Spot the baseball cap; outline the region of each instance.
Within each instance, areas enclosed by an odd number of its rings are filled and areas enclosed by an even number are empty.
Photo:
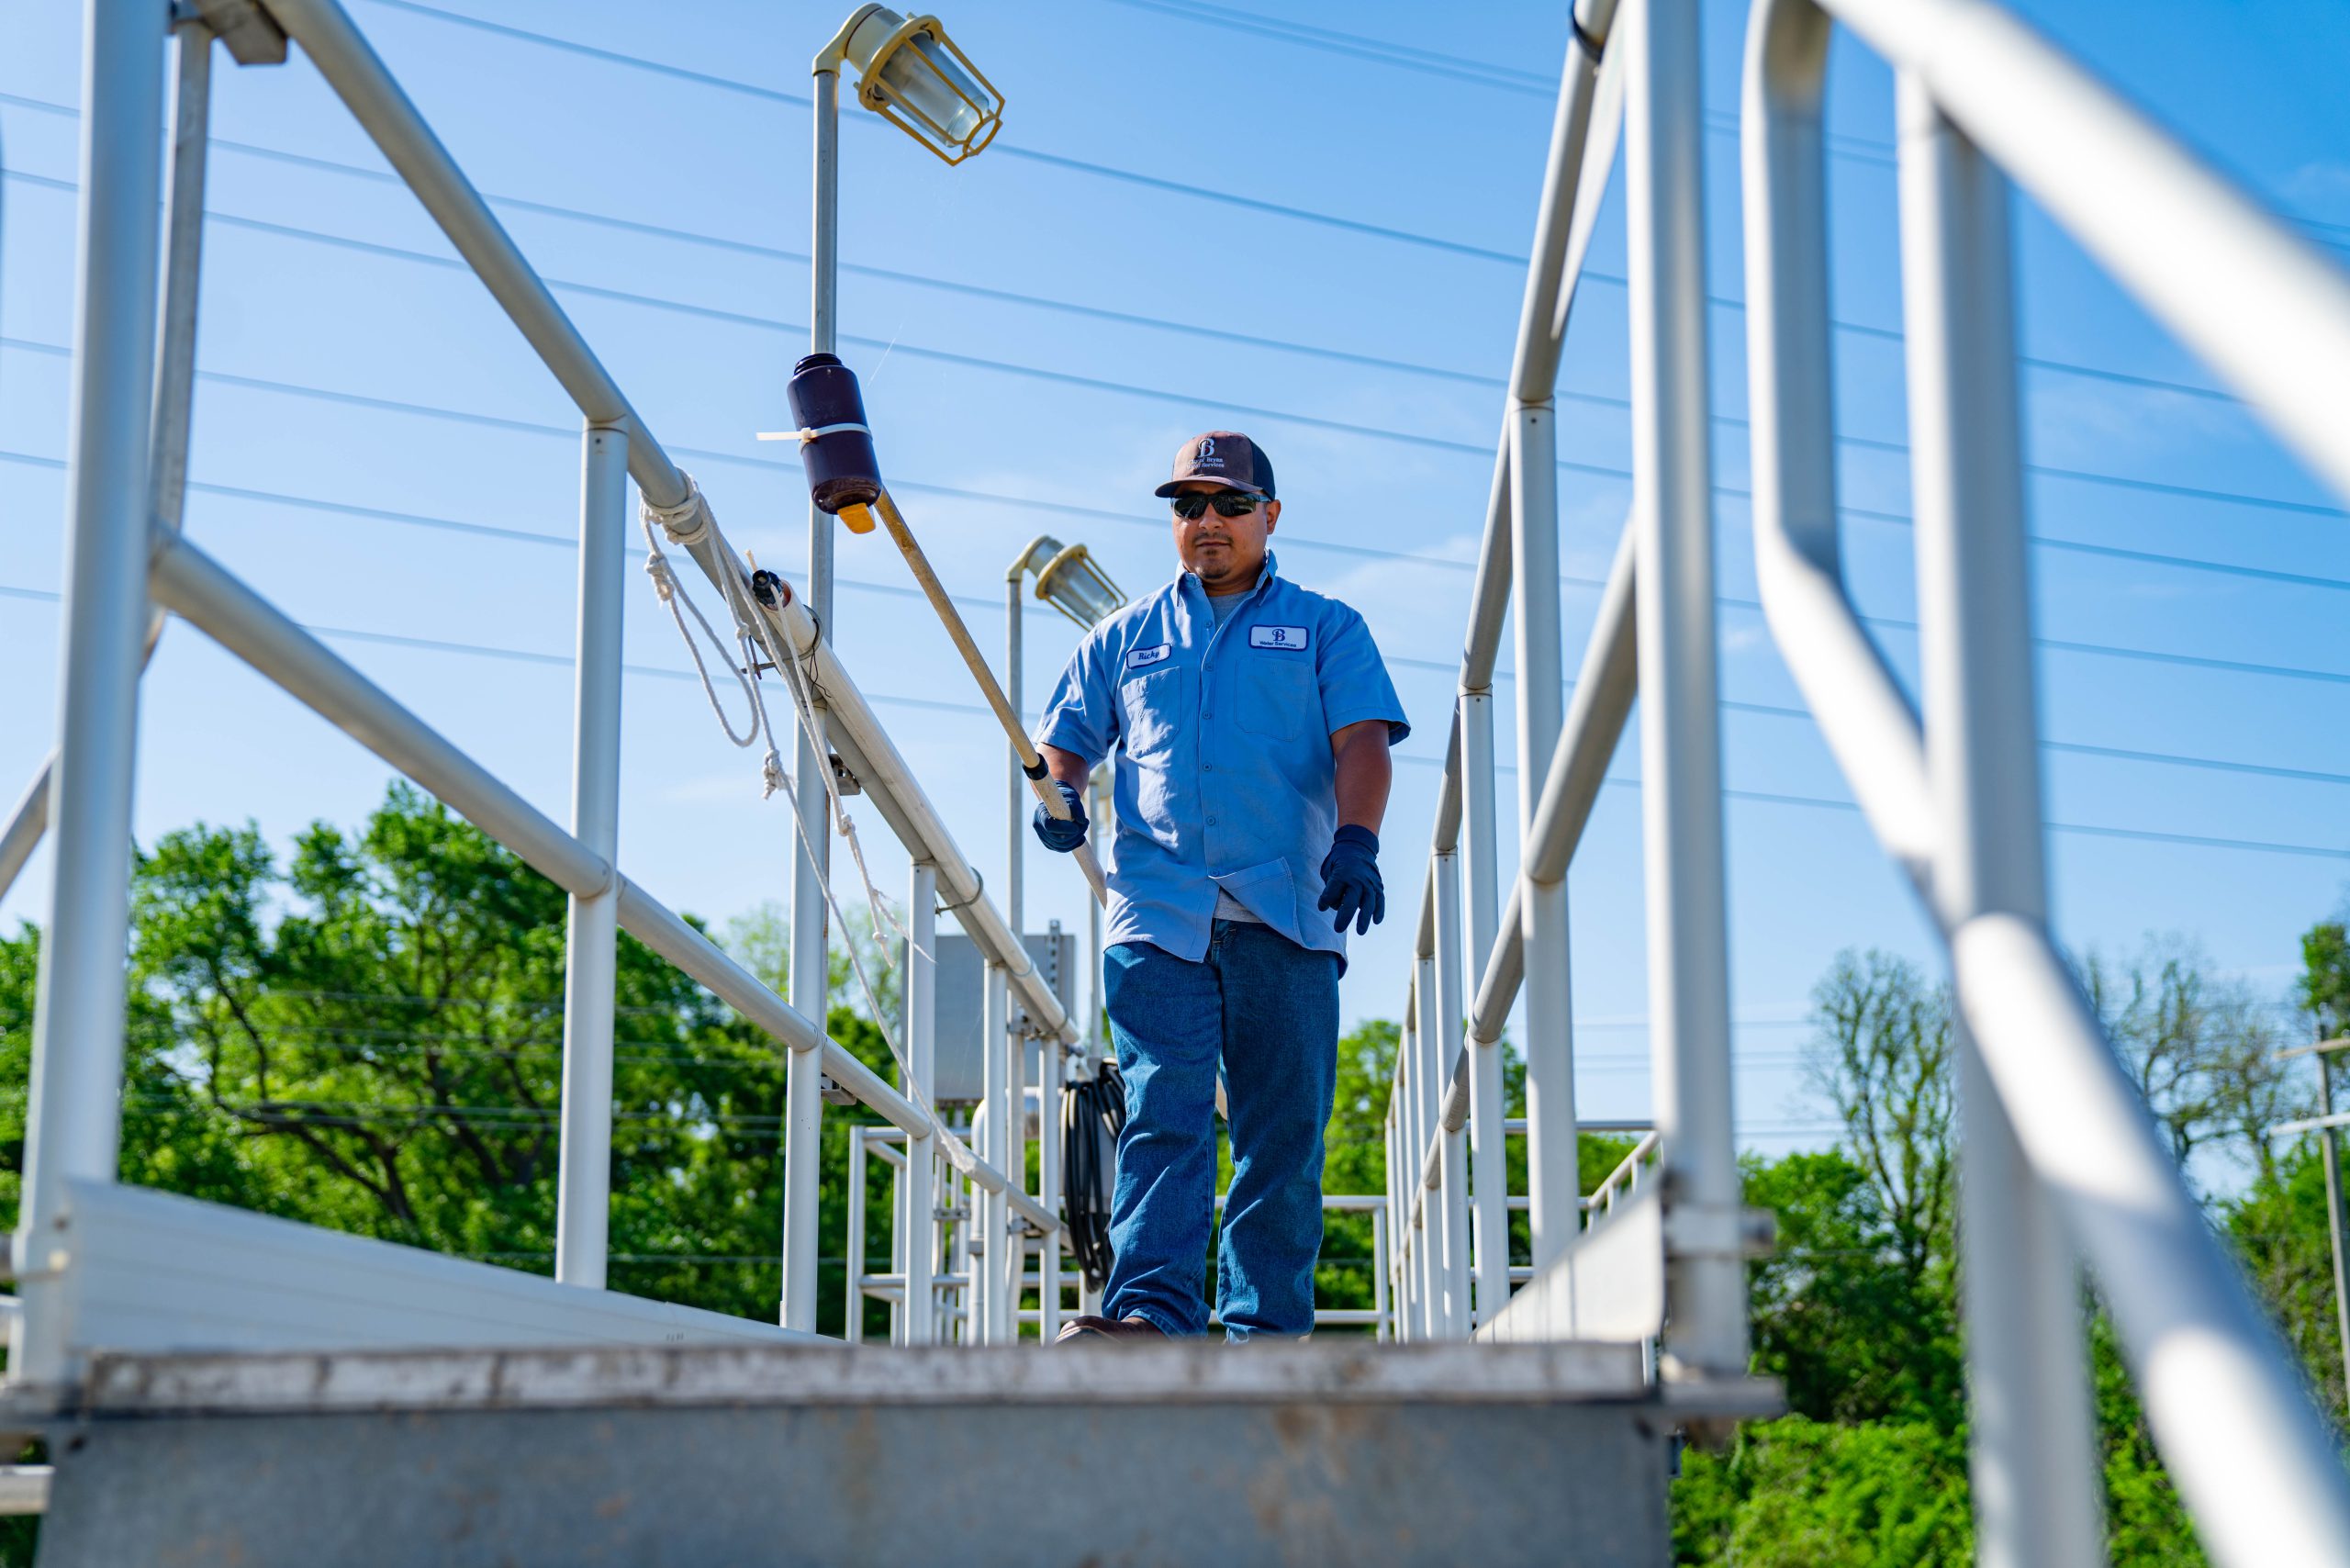
[[[1163,498],[1173,496],[1181,483],[1204,480],[1275,499],[1276,495],[1273,467],[1264,452],[1248,436],[1235,431],[1216,431],[1203,433],[1183,444],[1175,458],[1170,480],[1156,488],[1154,495]]]

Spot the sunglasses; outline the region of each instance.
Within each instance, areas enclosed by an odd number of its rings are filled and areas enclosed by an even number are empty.
[[[1248,515],[1261,504],[1262,498],[1244,492],[1226,490],[1210,494],[1188,493],[1169,498],[1174,515],[1185,521],[1195,521],[1201,518],[1211,504],[1221,518],[1234,519]]]

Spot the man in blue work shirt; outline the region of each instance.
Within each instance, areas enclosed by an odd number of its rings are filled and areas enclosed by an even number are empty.
[[[1094,765],[1116,746],[1105,1001],[1126,1092],[1128,1120],[1120,1137],[1104,1316],[1075,1318],[1061,1338],[1203,1334],[1207,1324],[1202,1285],[1217,1172],[1214,1103],[1219,1062],[1226,1083],[1233,1172],[1219,1249],[1217,1309],[1229,1338],[1309,1333],[1314,1324],[1313,1271],[1322,1235],[1323,1133],[1332,1108],[1345,927],[1364,933],[1385,914],[1376,839],[1392,781],[1389,750],[1409,729],[1367,625],[1353,609],[1280,577],[1267,543],[1281,514],[1270,460],[1246,435],[1214,431],[1185,443],[1159,496],[1170,499],[1181,576],[1099,624],[1079,648],[1049,700],[1037,744],[1073,814],[1065,823],[1038,808],[1035,828],[1049,848],[1071,851],[1085,836],[1084,786]]]

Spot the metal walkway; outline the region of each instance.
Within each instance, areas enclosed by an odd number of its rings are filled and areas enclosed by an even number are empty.
[[[828,643],[831,519],[812,517],[809,582],[753,581],[701,491],[679,471],[336,0],[90,3],[62,700],[57,751],[0,833],[0,888],[54,838],[4,1425],[47,1438],[56,1462],[43,1562],[501,1562],[959,1559],[1663,1562],[1670,1443],[1775,1407],[1748,1370],[1746,1269],[1770,1226],[1741,1204],[1731,1117],[1695,0],[1582,0],[1562,80],[1427,868],[1388,1127],[1380,1299],[1373,1340],[1080,1352],[1020,1347],[1023,1289],[1065,1281],[1055,1161],[1030,1193],[1018,1106],[1032,1039],[1050,1096],[1087,1046]],[[2350,1561],[2350,1492],[2327,1428],[2155,1136],[2048,935],[2026,595],[2006,182],[2012,177],[2350,498],[2350,281],[2092,77],[1987,0],[1760,0],[1748,46],[1743,129],[1755,548],[1770,627],[1878,836],[1949,943],[1962,1013],[1966,1306],[1978,1548],[1985,1562],[2076,1564],[2102,1556],[2079,1287],[2085,1269],[2112,1315],[2163,1454],[2215,1558],[2233,1565]],[[552,1282],[118,1184],[131,782],[140,673],[168,613],[211,637],[498,840],[570,894],[557,1278]],[[552,822],[182,534],[209,85],[215,33],[243,64],[304,50],[578,407],[583,447],[574,803],[569,827]],[[763,662],[813,693],[793,773],[801,820],[790,997],[778,996],[621,873],[615,854],[621,590],[630,480],[669,546],[688,554]],[[771,1325],[606,1292],[615,933],[624,928],[770,1035],[789,1055],[782,1299]],[[1899,73],[1902,249],[1924,673],[1922,716],[1891,675],[1842,592],[1832,455],[1820,89],[1832,23]],[[1599,1191],[1579,1191],[1565,878],[1602,776],[1639,703],[1656,1118]],[[1628,196],[1635,499],[1571,701],[1560,649],[1556,386],[1566,329],[1603,192],[1619,162]],[[832,761],[914,861],[904,1072],[890,1082],[823,1033]],[[893,1298],[893,1346],[842,1347],[815,1338],[817,1136],[828,1088],[886,1118],[855,1146],[897,1170],[901,1257],[849,1289]],[[989,1100],[969,1148],[929,1109],[936,1006],[924,956],[942,902],[982,955]],[[1500,867],[1492,677],[1505,628],[1518,672],[1520,865]],[[1502,1103],[1502,1023],[1522,1002],[1528,1093],[1522,1121]],[[832,201],[838,62],[817,76],[817,202]],[[1532,1264],[1511,1267],[1509,1215],[1530,1210]],[[812,348],[835,346],[823,254]],[[1508,1137],[1527,1139],[1529,1191],[1508,1192]],[[165,44],[178,38],[176,109],[166,155]],[[1036,1455],[1088,1455],[1040,1492]],[[1041,1288],[1035,1321],[1049,1339],[1062,1291]]]

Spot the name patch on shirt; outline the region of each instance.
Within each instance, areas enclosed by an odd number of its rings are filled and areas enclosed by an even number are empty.
[[[1310,649],[1310,630],[1303,626],[1260,625],[1250,628],[1249,645],[1253,648],[1302,652]]]
[[[1125,667],[1130,668],[1145,667],[1166,660],[1171,655],[1171,644],[1164,644],[1134,649],[1125,657]]]

